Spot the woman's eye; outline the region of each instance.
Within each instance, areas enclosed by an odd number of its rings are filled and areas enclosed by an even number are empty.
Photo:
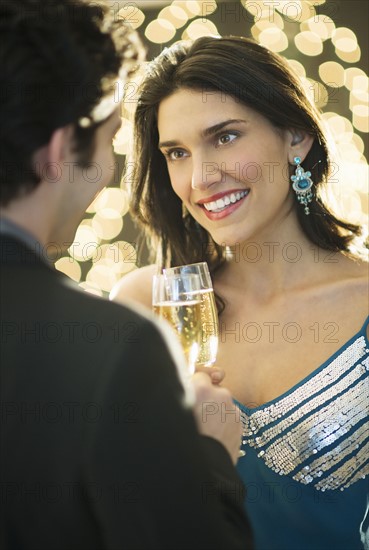
[[[185,152],[182,150],[174,149],[176,150],[167,151],[164,153],[167,159],[173,161],[181,159],[184,157],[185,157]]]
[[[232,133],[227,133],[220,135],[218,138],[218,143],[221,145],[225,145],[232,142],[237,138],[238,134]]]

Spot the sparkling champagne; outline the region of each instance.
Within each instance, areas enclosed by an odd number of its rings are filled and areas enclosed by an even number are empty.
[[[218,345],[219,328],[218,325],[218,316],[213,289],[207,289],[196,293],[196,297],[200,299],[201,323],[201,339],[200,350],[197,361],[197,365],[210,366],[215,362],[217,353]]]
[[[179,339],[185,354],[187,360],[190,366],[194,366],[198,357],[200,347],[202,344],[202,304],[199,299],[193,299],[186,301],[170,301],[158,303],[153,305],[153,312],[165,319],[171,324]]]

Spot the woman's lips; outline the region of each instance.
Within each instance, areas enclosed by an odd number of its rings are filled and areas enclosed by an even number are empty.
[[[215,201],[216,196],[212,197],[213,200],[209,200],[198,203],[208,218],[212,220],[217,220],[222,219],[233,213],[237,209],[241,206],[249,194],[249,190],[244,190],[235,192],[223,193],[222,195],[218,195],[218,197]]]

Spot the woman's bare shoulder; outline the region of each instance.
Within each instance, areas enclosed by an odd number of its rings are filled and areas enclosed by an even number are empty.
[[[352,278],[357,280],[359,284],[364,283],[368,281],[369,269],[369,263],[368,258],[353,259],[349,258],[345,258],[345,262],[343,265],[343,272],[348,278]]]
[[[132,271],[125,275],[115,285],[111,291],[109,298],[114,301],[121,303],[133,300],[151,309],[152,299],[152,277],[157,271],[157,266],[153,264]]]

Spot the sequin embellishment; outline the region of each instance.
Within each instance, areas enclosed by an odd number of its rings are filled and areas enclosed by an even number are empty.
[[[369,353],[364,336],[359,336],[334,359],[305,382],[284,397],[264,407],[254,410],[241,407],[241,416],[244,428],[244,443],[255,449],[267,466],[280,475],[288,475],[305,485],[311,484],[319,491],[339,489],[343,490],[362,478],[369,474]]]

